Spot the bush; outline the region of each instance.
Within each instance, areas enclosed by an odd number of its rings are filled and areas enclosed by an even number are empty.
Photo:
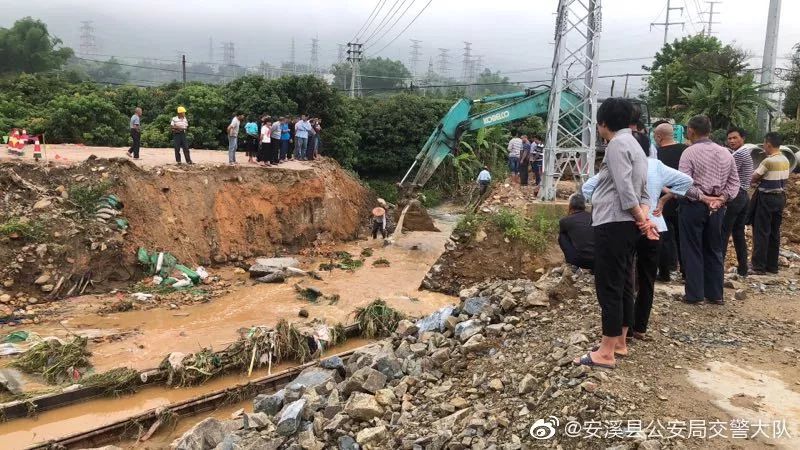
[[[545,250],[551,237],[558,229],[558,218],[545,211],[538,211],[533,217],[529,218],[519,213],[506,209],[502,209],[495,214],[491,216],[491,220],[504,234],[508,239],[519,241],[531,246],[535,252],[540,252]]]
[[[473,212],[467,212],[459,221],[454,229],[454,234],[468,234],[473,237],[477,230],[479,225],[482,221],[482,217]]]
[[[0,235],[11,237],[15,236],[28,241],[38,241],[44,237],[44,227],[42,223],[38,222],[31,222],[24,219],[14,217],[0,223]]]
[[[92,216],[95,212],[96,206],[99,202],[101,198],[105,195],[112,184],[110,181],[103,181],[95,184],[84,184],[71,186],[68,191],[70,201],[76,205],[84,216]]]
[[[97,93],[92,93],[85,95],[60,95],[48,104],[45,113],[45,126],[49,142],[72,142],[93,145],[116,146],[126,144],[128,135],[127,130],[128,121],[116,108],[112,102]]]
[[[438,206],[443,202],[443,193],[439,190],[431,188],[432,189],[424,189],[421,193],[420,199],[423,206],[427,208],[430,208]]]

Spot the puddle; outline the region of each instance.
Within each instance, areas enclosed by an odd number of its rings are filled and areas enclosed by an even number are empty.
[[[769,372],[740,367],[726,362],[713,361],[708,363],[705,370],[689,370],[688,377],[690,382],[713,397],[713,403],[736,419],[743,419],[749,421],[751,437],[758,429],[756,425],[760,420],[762,424],[769,424],[763,431],[769,438],[769,440],[759,433],[756,440],[783,448],[800,448],[800,394],[792,390],[782,381]],[[785,420],[787,435],[778,433],[778,438],[774,439],[776,430],[772,422]]]
[[[117,422],[159,407],[182,401],[268,375],[265,369],[255,370],[250,378],[243,374],[234,374],[211,380],[203,385],[178,389],[160,386],[146,388],[134,394],[115,398],[104,398],[92,400],[42,413],[32,418],[19,419],[0,424],[0,436],[3,450],[23,449],[33,445]],[[196,416],[180,421],[173,433],[161,432],[148,441],[149,448],[167,448],[175,434],[179,435],[195,424],[200,416]],[[207,415],[213,415],[220,418],[228,418],[233,411],[244,408],[248,411],[252,409],[251,401],[247,400],[235,405],[229,405]],[[328,355],[339,353],[365,345],[370,341],[363,339],[351,339],[330,351]],[[295,363],[285,363],[273,367],[273,374],[291,368]],[[162,445],[156,445],[159,441]]]
[[[403,235],[391,246],[383,247],[381,240],[361,241],[345,245],[340,248],[358,256],[364,247],[373,247],[374,254],[367,259],[363,267],[351,272],[336,270],[329,272],[318,271],[324,280],[302,279],[305,285],[317,287],[326,295],[338,294],[341,300],[330,306],[327,301],[312,303],[298,298],[293,285],[301,279],[293,278],[282,284],[261,284],[235,288],[234,292],[219,297],[208,303],[183,307],[179,310],[159,309],[116,313],[103,316],[82,313],[77,305],[61,323],[32,327],[40,335],[66,337],[69,331],[83,335],[87,329],[97,336],[99,330],[129,334],[128,338],[91,344],[92,362],[97,372],[123,366],[144,370],[156,367],[169,351],[192,352],[204,347],[221,348],[235,340],[237,328],[259,325],[273,325],[281,319],[298,320],[299,309],[306,309],[312,318],[323,318],[330,324],[351,322],[353,310],[381,297],[394,307],[412,316],[421,316],[444,306],[457,303],[457,298],[417,289],[430,267],[444,251],[444,246],[457,220],[457,216],[440,213],[436,215],[436,225],[442,232],[414,232]],[[390,261],[390,268],[373,267],[371,263],[380,257]],[[318,269],[319,263],[329,261],[320,259],[306,263],[304,269]]]

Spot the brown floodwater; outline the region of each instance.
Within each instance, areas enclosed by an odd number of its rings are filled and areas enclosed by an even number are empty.
[[[0,424],[0,448],[5,450],[22,449],[51,440],[107,425],[141,414],[159,407],[165,406],[253,380],[267,375],[267,368],[255,370],[249,378],[244,374],[232,374],[217,378],[198,386],[175,388],[160,386],[147,387],[134,394],[115,398],[100,398],[53,410],[43,412],[32,418],[19,419]],[[167,448],[169,441],[160,446],[156,443],[172,438],[175,433],[182,433],[195,424],[200,419],[188,417],[178,422],[174,430],[165,430],[157,434],[150,443],[150,448]],[[252,410],[251,400],[247,400],[236,404],[223,407],[211,414],[221,418],[227,418],[232,412],[244,407],[247,411]],[[329,350],[326,355],[341,353],[367,344],[369,340],[357,338],[349,340],[339,346]],[[283,363],[273,367],[272,374],[276,374],[297,364],[292,363]]]
[[[427,271],[442,253],[458,217],[450,215],[436,216],[436,224],[441,232],[412,232],[399,237],[393,245],[383,247],[380,240],[358,241],[340,247],[357,256],[365,246],[373,248],[375,254],[367,259],[363,267],[351,272],[340,271],[319,272],[324,280],[292,278],[287,283],[244,285],[207,303],[182,307],[178,310],[156,309],[99,315],[86,312],[97,303],[97,297],[68,300],[62,311],[60,323],[42,324],[28,329],[43,336],[67,337],[71,333],[93,336],[130,333],[125,339],[90,344],[92,362],[97,373],[123,366],[143,370],[156,367],[170,351],[193,352],[205,347],[222,348],[237,338],[237,329],[259,325],[274,325],[279,319],[298,320],[299,309],[307,309],[310,318],[322,318],[330,324],[351,322],[354,309],[380,297],[394,307],[412,316],[420,316],[457,302],[457,298],[418,289]],[[177,389],[162,387],[151,387],[132,395],[114,399],[99,399],[42,413],[37,418],[16,420],[0,425],[2,448],[23,448],[33,444],[91,429],[136,415],[151,409],[184,400],[247,380],[244,376],[233,375],[213,380],[201,386]],[[325,301],[314,303],[299,299],[293,285],[297,282],[318,288],[326,295],[338,294],[341,300],[332,305]],[[323,260],[304,258],[303,269],[316,269]],[[387,268],[373,267],[371,262],[383,257],[392,264]],[[224,408],[220,414],[228,414],[238,408]],[[196,421],[188,419],[186,429]]]

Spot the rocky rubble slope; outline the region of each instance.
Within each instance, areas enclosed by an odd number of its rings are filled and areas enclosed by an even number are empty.
[[[689,365],[753,348],[757,352],[773,351],[772,361],[797,368],[793,347],[786,347],[800,327],[797,320],[757,319],[739,316],[737,321],[718,320],[735,314],[715,305],[689,306],[671,299],[683,288],[678,285],[659,286],[651,333],[655,342],[631,344],[632,355],[613,371],[572,366],[572,359],[588,350],[600,332],[592,276],[560,266],[535,283],[525,280],[483,282],[462,291],[460,306],[444,309],[415,323],[403,321],[392,338],[356,351],[346,362],[334,357],[307,370],[281,392],[255,398],[253,412],[229,421],[206,419],[172,444],[177,449],[361,449],[520,449],[541,443],[558,448],[718,448],[700,439],[672,438],[658,424],[672,418],[703,417],[730,420],[718,410],[709,409],[705,402],[692,402],[692,394],[675,384]],[[554,418],[562,424],[569,422],[613,424],[636,418],[642,425],[590,442],[585,435],[558,433],[548,441],[535,441],[531,436],[544,419]],[[783,278],[750,279],[747,283],[734,279],[727,281],[731,309],[747,308],[751,294],[785,295],[798,289],[796,280]]]

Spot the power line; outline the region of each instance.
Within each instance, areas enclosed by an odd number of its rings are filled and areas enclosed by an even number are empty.
[[[402,7],[402,4],[400,4],[400,0],[395,0],[393,4],[373,30],[363,41],[364,44],[368,43],[387,22],[387,20],[395,15],[392,13],[396,13],[395,8],[399,11],[399,7]],[[406,1],[408,0],[403,0],[403,5]]]
[[[350,41],[355,43],[357,38],[358,40],[358,35],[363,31],[365,26],[369,26],[368,23],[372,23],[370,20],[375,13],[379,6],[386,2],[386,0],[379,0],[372,9],[372,11],[364,22],[353,37]],[[339,58],[340,63],[342,58]]]
[[[143,66],[141,65],[129,64],[111,61],[104,61],[78,57],[73,58],[84,61],[105,64],[110,64],[125,67],[137,68],[141,69],[156,70],[167,72],[176,73],[181,73],[184,71],[177,69],[172,69],[160,67]],[[192,72],[188,71],[185,73],[190,74],[208,76],[220,77],[225,78],[236,78],[229,75],[218,74],[199,72]]]
[[[670,12],[673,10],[680,10],[682,15],[684,8],[682,7],[671,7],[671,0],[667,0],[666,7],[666,20],[662,23],[650,23],[651,31],[653,26],[664,26],[664,33],[663,44],[666,45],[668,38],[668,33],[670,25],[682,25],[682,29],[685,25],[685,22],[670,22]]]
[[[384,50],[389,46],[405,32],[421,15],[429,6],[433,0],[429,0],[428,2],[412,20],[396,36],[383,47],[379,50],[374,53],[378,54]]]
[[[414,4],[416,0],[412,0],[410,4],[406,8],[395,20],[388,28],[386,28],[376,40],[366,48],[367,50],[375,45],[389,33],[406,14],[410,8]],[[401,6],[402,8],[402,3]]]

